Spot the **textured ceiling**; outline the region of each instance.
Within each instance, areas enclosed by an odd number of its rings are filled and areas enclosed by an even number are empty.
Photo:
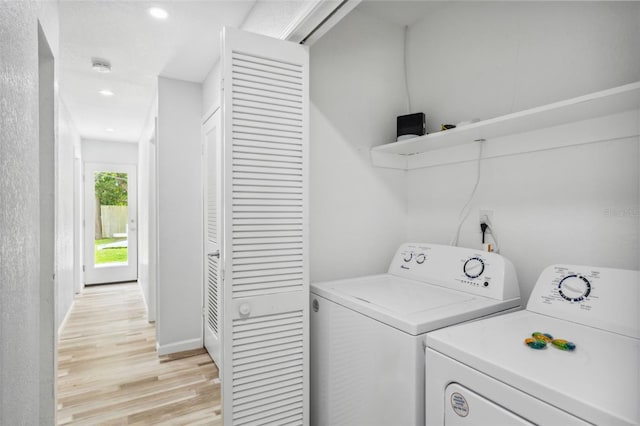
[[[252,0],[215,1],[167,1],[163,2],[127,1],[64,1],[60,1],[60,39],[59,78],[60,92],[82,137],[86,139],[110,140],[136,142],[139,138],[155,89],[158,75],[196,82],[202,82],[219,56],[219,34],[224,25],[240,27],[256,2]],[[91,57],[107,58],[112,64],[112,72],[106,75],[91,71]],[[163,22],[152,18],[146,10],[152,6],[159,6],[169,11],[169,18]],[[116,95],[109,97],[102,96],[98,92],[104,89],[112,90]],[[113,128],[114,132],[106,132],[106,128]]]
[[[358,6],[358,10],[386,21],[402,26],[411,26],[429,14],[433,13],[447,4],[449,1],[413,0],[363,0],[361,4]]]

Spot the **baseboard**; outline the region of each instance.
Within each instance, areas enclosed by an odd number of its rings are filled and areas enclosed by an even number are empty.
[[[63,319],[63,320],[58,328],[57,333],[57,334],[59,338],[61,331],[65,326],[67,321],[74,306],[75,302],[75,297],[74,299],[70,305]]]
[[[159,343],[156,343],[156,347],[158,355],[159,356],[196,349],[204,347],[203,346],[202,338],[196,338],[168,344],[164,345],[160,345]]]

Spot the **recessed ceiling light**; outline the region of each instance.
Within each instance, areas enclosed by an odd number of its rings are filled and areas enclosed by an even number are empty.
[[[168,18],[168,12],[165,10],[161,8],[155,7],[153,7],[148,9],[149,14],[153,17],[160,20],[163,20]]]
[[[113,128],[106,128],[105,130],[106,132],[110,132],[111,133],[115,131]]]
[[[97,72],[104,73],[109,73],[111,70],[111,65],[109,61],[105,59],[99,58],[92,58],[92,69]]]
[[[107,97],[113,96],[114,94],[115,93],[110,90],[106,89],[102,90],[100,90],[99,93],[104,96]]]

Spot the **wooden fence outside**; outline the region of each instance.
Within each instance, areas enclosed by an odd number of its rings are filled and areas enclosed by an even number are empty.
[[[128,214],[128,206],[101,206],[101,217],[103,238],[113,238],[115,234],[126,234],[127,230]]]

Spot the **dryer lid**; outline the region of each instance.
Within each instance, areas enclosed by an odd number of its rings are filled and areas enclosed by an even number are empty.
[[[436,331],[427,335],[427,346],[478,371],[594,424],[640,424],[640,413],[637,402],[640,395],[640,382],[638,378],[638,361],[640,357],[640,340],[614,333],[528,311],[512,313]],[[565,339],[575,343],[576,349],[571,352],[548,347],[541,350],[534,350],[525,345],[524,339],[536,332],[549,333],[555,338]]]

